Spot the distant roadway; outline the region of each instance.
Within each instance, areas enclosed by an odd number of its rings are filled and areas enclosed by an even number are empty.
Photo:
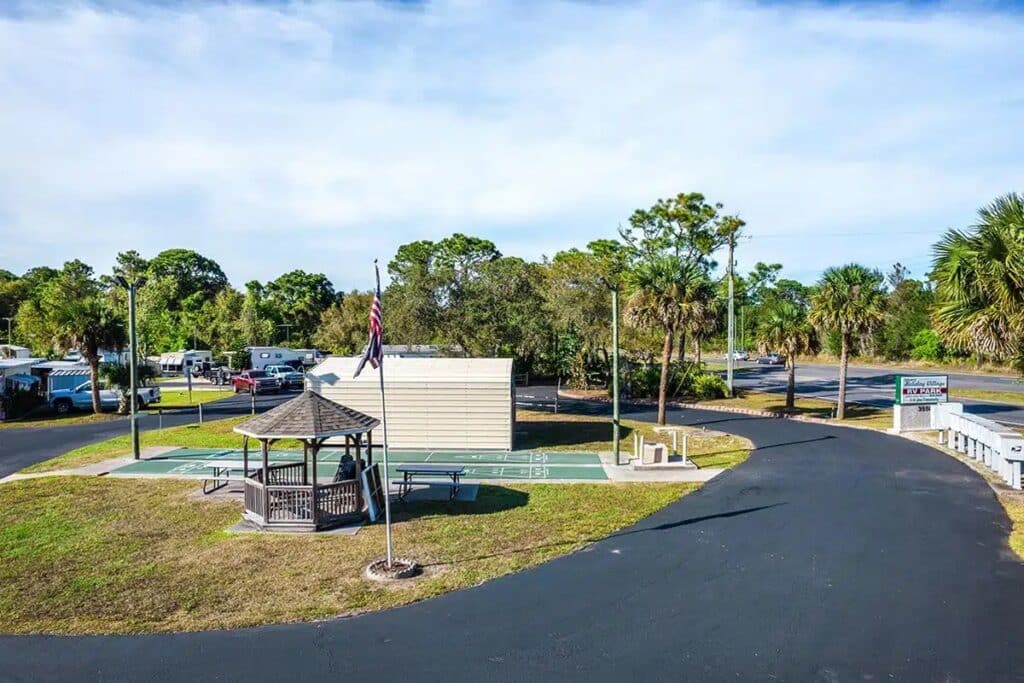
[[[89,444],[99,442],[129,433],[129,423],[127,418],[117,418],[109,420],[57,426],[8,428],[0,430],[0,478],[4,477],[26,467]],[[190,407],[181,409],[167,409],[161,419],[155,412],[142,414],[139,419],[140,429],[146,431],[162,427],[171,427],[197,422],[197,408]],[[247,393],[204,404],[204,418],[215,419],[243,415],[251,412],[251,398]],[[261,412],[277,405],[296,394],[283,393],[256,397],[256,411]]]
[[[899,374],[931,375],[948,374],[951,393],[956,401],[956,389],[974,389],[1020,393],[1024,398],[1024,384],[1016,377],[993,375],[954,373],[909,369],[850,366],[848,376],[847,401],[879,407],[890,407],[893,402],[895,387],[895,376]],[[809,364],[798,364],[796,372],[796,391],[799,396],[837,401],[839,365]],[[735,386],[744,389],[784,393],[787,379],[786,370],[780,366],[758,365],[752,362],[737,362],[737,372],[734,379]],[[1024,407],[972,399],[962,399],[968,411],[1010,425],[1024,426]]]

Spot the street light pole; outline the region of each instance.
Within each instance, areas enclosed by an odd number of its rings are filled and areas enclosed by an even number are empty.
[[[119,275],[116,279],[119,285],[125,288],[128,292],[129,324],[129,394],[130,428],[133,458],[140,459],[140,444],[137,420],[138,416],[137,405],[138,396],[137,357],[136,302],[137,289],[145,283],[145,277],[138,277],[130,282],[125,277]]]
[[[140,458],[140,444],[137,420],[137,348],[136,325],[136,293],[138,282],[131,282],[128,289],[129,303],[129,332],[130,354],[129,358],[130,382],[130,393],[129,397],[130,413],[130,425],[133,456],[136,460]]]
[[[4,317],[3,319],[7,321],[7,345],[13,345],[12,334],[12,321],[15,317]]]
[[[615,465],[620,465],[620,412],[619,403],[620,399],[619,392],[619,314],[618,287],[614,286],[611,291],[612,313],[612,343],[613,347],[612,366],[613,436],[613,452]]]
[[[735,241],[734,236],[730,233],[728,245],[728,287],[727,338],[727,389],[730,397],[734,396],[734,378],[735,329],[734,308],[734,249]]]

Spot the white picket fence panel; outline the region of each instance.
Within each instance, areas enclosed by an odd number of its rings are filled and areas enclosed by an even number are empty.
[[[1019,491],[1022,487],[1022,464],[1024,460],[1024,436],[1005,426],[991,420],[963,412],[963,403],[947,403],[933,406],[931,414],[932,428],[939,431],[939,440],[955,450],[983,463],[996,473],[1008,484]]]

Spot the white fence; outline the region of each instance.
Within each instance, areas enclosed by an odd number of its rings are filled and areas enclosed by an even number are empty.
[[[996,473],[1008,484],[1019,491],[1022,487],[1022,462],[1024,458],[1024,435],[993,421],[963,412],[963,403],[947,403],[933,406],[931,413],[932,428],[939,431],[939,441],[959,452],[982,462]]]

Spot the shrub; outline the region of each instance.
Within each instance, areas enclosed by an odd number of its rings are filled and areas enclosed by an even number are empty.
[[[703,373],[695,377],[693,383],[692,392],[695,398],[699,400],[708,400],[720,398],[724,398],[727,394],[727,387],[725,382],[719,375],[711,373]]]
[[[945,350],[941,339],[935,331],[929,328],[925,328],[916,333],[912,340],[911,359],[923,361],[941,361],[945,356]]]

